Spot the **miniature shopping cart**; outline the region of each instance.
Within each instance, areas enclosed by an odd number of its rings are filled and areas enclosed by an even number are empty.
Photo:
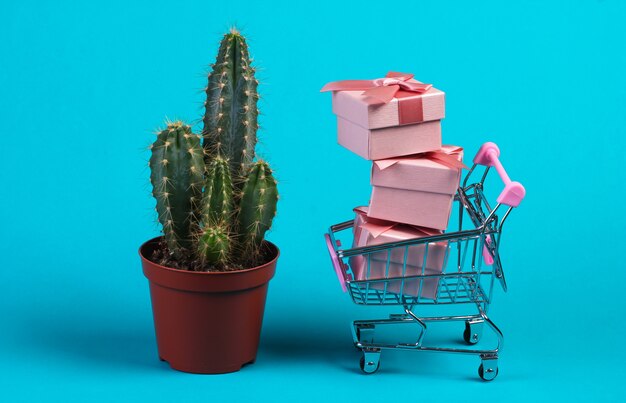
[[[343,236],[352,234],[353,220],[332,226],[325,236],[333,264],[344,291],[348,291],[354,303],[361,305],[397,305],[403,307],[403,313],[391,315],[387,318],[378,320],[358,320],[353,322],[353,342],[362,353],[360,367],[367,375],[376,372],[379,367],[381,349],[395,349],[472,354],[480,356],[479,376],[484,380],[493,380],[498,374],[498,355],[502,347],[503,334],[487,315],[492,298],[495,280],[499,282],[505,291],[507,287],[499,254],[502,228],[513,207],[517,207],[526,194],[521,183],[511,181],[499,160],[500,151],[494,143],[485,143],[474,158],[472,166],[458,189],[454,199],[458,206],[459,231],[403,241],[341,250]],[[463,348],[451,348],[425,345],[423,341],[429,322],[441,322],[460,321],[465,322],[464,339],[470,346],[479,342],[485,323],[497,336],[497,344],[493,349]],[[376,326],[402,323],[418,325],[419,330],[417,340],[413,343],[377,343],[374,338]],[[419,305],[452,305],[471,309],[472,313],[455,316],[419,316],[414,308]],[[482,189],[487,175],[493,166],[506,184],[492,209]],[[428,251],[445,244],[443,263],[438,270],[427,269]],[[411,248],[421,248],[421,273],[407,272],[407,257]],[[399,253],[404,256],[400,276],[389,277],[393,255],[396,260]],[[357,280],[353,269],[356,259],[368,266],[364,280]],[[386,275],[370,276],[370,265],[374,263],[381,264],[381,254]],[[484,171],[479,182],[471,182],[470,177],[480,177],[479,171]],[[503,210],[502,216],[496,215]]]

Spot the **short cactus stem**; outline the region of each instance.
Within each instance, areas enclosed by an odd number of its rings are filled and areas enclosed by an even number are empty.
[[[219,269],[224,267],[229,263],[229,259],[231,248],[231,240],[227,226],[223,224],[216,224],[207,226],[201,230],[197,243],[197,255],[203,267],[210,267]]]
[[[193,134],[190,127],[182,122],[174,122],[168,124],[166,129],[159,132],[156,139],[151,148],[152,154],[150,160],[152,192],[157,202],[156,209],[170,253],[177,259],[183,259],[192,246],[192,235],[202,194],[204,165],[203,154],[199,136]]]
[[[246,255],[254,254],[258,258],[262,241],[267,230],[271,227],[273,219],[276,213],[276,208],[278,199],[277,184],[270,167],[265,161],[257,161],[251,166],[242,190],[238,224],[239,237],[243,250]]]
[[[231,225],[234,208],[234,201],[232,180],[228,161],[220,157],[216,157],[209,162],[206,172],[205,186],[202,204],[202,221],[206,224],[222,222]]]

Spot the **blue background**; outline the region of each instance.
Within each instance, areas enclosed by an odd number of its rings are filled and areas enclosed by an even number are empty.
[[[2,2],[0,32],[0,257],[0,395],[8,401],[127,400],[242,400],[255,401],[381,398],[385,400],[433,398],[584,399],[624,399],[624,290],[624,164],[626,109],[625,2],[607,1],[367,2],[171,2]],[[352,206],[368,203],[368,163],[337,145],[329,95],[317,92],[325,82],[338,79],[379,77],[389,70],[409,72],[447,92],[447,116],[443,125],[445,143],[462,144],[470,155],[487,139],[499,143],[508,172],[527,187],[527,198],[509,219],[501,248],[510,289],[497,291],[491,315],[506,335],[499,376],[492,384],[477,380],[477,357],[384,352],[381,370],[374,376],[361,376],[349,332],[349,321],[370,314],[339,291],[321,236],[330,224],[352,218]],[[281,181],[279,213],[270,237],[282,250],[277,273],[271,284],[258,361],[235,374],[202,377],[176,372],[157,360],[147,282],[141,272],[136,248],[157,233],[146,164],[152,133],[166,117],[199,120],[208,65],[213,62],[219,40],[231,24],[237,24],[248,37],[262,83],[262,154],[271,161]]]

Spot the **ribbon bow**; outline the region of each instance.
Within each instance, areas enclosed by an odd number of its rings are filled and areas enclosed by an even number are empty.
[[[327,83],[319,92],[336,91],[364,91],[363,95],[370,97],[375,101],[372,103],[389,103],[400,92],[424,93],[432,88],[432,84],[426,84],[410,81],[414,75],[407,73],[389,72],[386,77],[372,80],[346,80]]]

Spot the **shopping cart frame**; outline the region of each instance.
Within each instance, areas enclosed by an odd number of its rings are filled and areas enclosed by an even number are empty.
[[[511,181],[499,160],[500,151],[494,143],[485,143],[479,150],[454,199],[459,211],[459,229],[455,232],[402,241],[348,249],[342,249],[337,237],[338,233],[352,229],[354,221],[350,220],[331,226],[325,237],[335,270],[344,290],[348,292],[354,303],[361,305],[401,305],[404,312],[400,314],[391,314],[388,318],[371,320],[356,320],[352,322],[352,336],[355,347],[362,352],[360,367],[367,375],[375,372],[379,369],[381,350],[386,349],[395,349],[477,355],[482,360],[478,370],[481,379],[491,381],[498,375],[498,358],[503,346],[504,335],[487,314],[493,295],[494,283],[497,279],[506,292],[507,286],[499,254],[499,248],[503,226],[513,208],[518,206],[526,193],[521,183]],[[424,260],[421,268],[426,267],[429,245],[447,243],[446,261],[440,274],[427,274],[423,271],[418,275],[355,280],[348,261],[355,256],[366,257],[369,277],[370,256],[387,252],[386,273],[389,273],[391,250],[404,248],[403,274],[406,273],[408,247],[424,247]],[[460,321],[465,322],[464,340],[470,345],[478,343],[482,336],[484,324],[494,333],[498,342],[492,349],[443,347],[423,344],[428,322]],[[415,343],[381,343],[374,340],[376,326],[389,324],[415,324],[419,326],[419,333]],[[472,314],[437,316],[418,316],[414,310],[417,305],[463,305],[475,306],[477,312]],[[483,190],[485,181],[491,169],[495,168],[505,185],[493,209],[486,198]],[[425,298],[422,294],[422,286],[429,279],[437,279],[438,285],[436,298]],[[448,270],[447,261],[452,254],[452,245],[456,245],[457,270]],[[418,294],[406,295],[404,285],[412,281],[419,282]],[[470,181],[480,165],[486,167],[479,182]],[[389,284],[401,282],[399,291],[389,292]],[[471,229],[463,229],[465,214],[469,217]],[[471,259],[468,269],[464,267],[469,252]],[[498,215],[503,206],[507,207],[500,219]],[[483,269],[483,263],[491,267]]]

